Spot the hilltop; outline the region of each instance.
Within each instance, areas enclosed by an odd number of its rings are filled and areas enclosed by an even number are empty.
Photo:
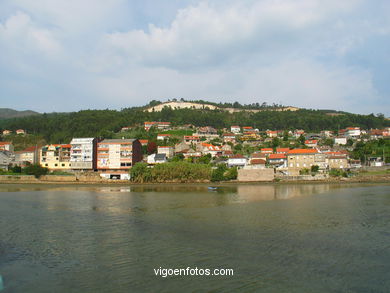
[[[19,111],[13,109],[7,108],[0,108],[0,119],[6,119],[22,117],[30,116],[35,115],[39,115],[40,113],[33,111],[29,110]]]
[[[176,101],[160,102],[159,104],[155,103],[152,103],[153,105],[146,108],[146,112],[160,112],[166,107],[173,109],[180,109],[215,110],[219,110],[226,111],[230,113],[233,113],[245,111],[255,113],[263,111],[298,111],[300,108],[289,106],[283,106],[275,105],[269,106],[264,103],[260,105],[261,104],[242,105],[234,103],[230,105],[225,103],[226,104],[219,104],[201,101],[201,102],[190,101],[180,100],[181,101],[174,100]]]
[[[0,130],[8,129],[12,131],[23,128],[29,134],[34,135],[45,140],[50,143],[58,143],[67,142],[74,137],[96,137],[113,138],[123,127],[142,128],[145,121],[164,121],[171,122],[172,126],[179,126],[189,124],[196,126],[211,126],[218,129],[228,128],[232,125],[251,126],[260,130],[287,130],[302,129],[308,132],[314,132],[324,130],[337,130],[352,126],[360,127],[363,129],[382,128],[390,126],[390,121],[381,116],[372,114],[368,115],[363,115],[327,110],[299,109],[294,107],[290,109],[285,106],[275,104],[271,105],[257,103],[246,105],[242,105],[237,102],[233,103],[214,103],[201,100],[197,101],[182,101],[178,104],[171,104],[178,101],[168,101],[171,103],[164,103],[157,101],[152,101],[143,107],[133,107],[120,110],[84,110],[76,112],[62,113],[47,113],[9,119],[0,119]],[[167,107],[167,105],[180,105],[184,107]],[[339,115],[327,115],[334,112]],[[161,111],[155,110],[161,107]]]

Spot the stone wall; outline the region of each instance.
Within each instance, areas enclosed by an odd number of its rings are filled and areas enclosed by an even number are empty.
[[[267,169],[249,169],[251,170],[245,169],[239,169],[238,172],[238,181],[244,182],[265,181],[273,181],[275,176],[274,171],[274,170],[270,168],[265,168]]]

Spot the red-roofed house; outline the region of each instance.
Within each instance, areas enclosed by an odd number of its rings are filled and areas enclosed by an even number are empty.
[[[277,148],[276,151],[277,154],[285,154],[291,149],[287,148]]]
[[[200,142],[200,137],[198,136],[184,136],[184,142],[188,144],[194,143],[195,144]]]
[[[234,143],[236,142],[236,138],[234,133],[224,133],[223,136],[223,142],[225,143],[230,142]]]
[[[309,147],[316,147],[318,144],[318,140],[317,140],[311,139],[313,140],[305,140],[305,145]]]
[[[33,146],[25,149],[24,150],[15,152],[15,163],[20,166],[25,167],[28,163],[30,164],[34,164],[38,163],[39,159],[38,161],[39,154],[38,156],[39,148],[40,147]]]
[[[39,161],[41,166],[48,168],[51,170],[58,170],[71,169],[70,156],[71,148],[71,144],[53,144],[44,146],[40,150],[40,159]]]
[[[268,162],[269,164],[274,166],[278,168],[287,168],[287,158],[286,154],[282,154],[280,153],[278,154],[270,154],[268,157]]]
[[[267,130],[266,133],[268,137],[273,138],[278,136],[278,131]]]
[[[146,139],[139,139],[139,143],[140,142],[142,146],[147,146],[147,145],[149,141]]]
[[[349,167],[348,160],[348,155],[342,152],[326,152],[326,162],[329,169],[342,169],[347,168]]]
[[[288,151],[287,155],[288,171],[289,175],[299,175],[299,171],[303,169],[309,169],[315,165],[319,166],[321,170],[325,169],[326,167],[325,154],[319,152],[315,149],[294,149]]]
[[[240,126],[231,126],[231,132],[237,134],[241,132],[241,130]]]
[[[22,135],[26,134],[25,130],[21,129],[17,129],[16,132],[17,135],[21,134]]]
[[[14,148],[11,142],[0,142],[0,151],[6,151],[13,152],[14,150]]]
[[[168,140],[171,136],[171,134],[158,134],[157,136],[157,140]]]
[[[235,166],[236,167],[243,167],[245,166],[247,162],[247,158],[240,154],[235,154],[237,155],[230,156],[228,160],[228,166],[231,167]]]
[[[262,148],[261,151],[261,153],[266,154],[272,154],[273,153],[273,149],[271,148]]]
[[[3,130],[3,132],[2,132],[4,136],[7,135],[11,134],[13,132],[10,130]]]
[[[211,154],[212,157],[214,157],[222,154],[222,150],[220,146],[215,146],[211,144],[206,143],[202,143],[197,145],[197,150],[201,152],[204,155]]]

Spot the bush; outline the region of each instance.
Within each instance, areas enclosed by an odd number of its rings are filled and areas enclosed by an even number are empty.
[[[319,170],[319,166],[318,165],[315,165],[311,166],[311,172],[313,173],[317,173]]]
[[[299,175],[309,175],[310,172],[309,169],[305,168],[303,169],[301,169],[299,173],[301,174]]]
[[[233,167],[229,169],[225,174],[225,180],[236,180],[238,175],[238,172],[237,167]]]
[[[155,165],[154,168],[148,168],[147,163],[138,163],[133,166],[130,170],[130,175],[133,182],[141,183],[148,182],[170,182],[175,181],[186,182],[190,182],[206,180],[211,180],[211,169],[210,165],[206,164],[195,164],[183,161],[178,162],[171,162],[160,164]]]
[[[211,181],[214,182],[219,181],[223,181],[225,179],[224,174],[227,169],[227,167],[223,164],[221,164],[217,166],[217,168],[212,171]]]
[[[23,173],[27,174],[28,175],[33,175],[37,178],[39,178],[41,176],[48,174],[49,171],[48,168],[42,167],[42,166],[38,164],[34,164],[28,166],[23,169]]]

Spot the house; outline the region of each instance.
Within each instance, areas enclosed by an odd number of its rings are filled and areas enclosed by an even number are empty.
[[[225,143],[229,142],[234,143],[236,142],[236,138],[234,133],[225,133],[221,136],[223,136],[223,142]]]
[[[198,136],[184,136],[184,139],[183,137],[184,142],[188,144],[193,144],[191,143],[195,144],[200,142],[200,137]]]
[[[303,136],[305,135],[305,131],[303,130],[296,129],[293,133],[293,135],[295,138],[299,138],[302,134]]]
[[[324,130],[320,132],[321,137],[323,137],[328,138],[333,136],[333,131],[328,130]]]
[[[85,170],[97,170],[97,138],[73,138],[70,143],[71,147],[70,156],[71,169],[80,171]]]
[[[140,141],[137,139],[106,139],[97,143],[97,169],[100,173],[100,176],[107,179],[119,179],[126,180],[130,179],[129,173],[129,169],[133,166],[138,162],[142,161],[142,147]]]
[[[356,138],[360,137],[361,133],[360,127],[349,127],[345,129],[346,131],[346,136],[352,138]]]
[[[175,155],[176,153],[180,153],[189,149],[190,147],[190,145],[186,143],[184,142],[185,141],[181,142],[175,145],[174,150]]]
[[[131,130],[132,127],[130,126],[126,126],[121,128],[121,132],[125,132]]]
[[[288,148],[276,148],[276,154],[285,154],[291,149]]]
[[[152,154],[147,157],[147,163],[150,164],[156,164],[165,163],[167,162],[167,158],[165,154]]]
[[[211,154],[212,157],[214,157],[222,154],[222,150],[220,146],[216,146],[211,144],[206,143],[202,143],[197,145],[197,150],[201,152],[204,155]]]
[[[223,146],[222,144],[221,150],[224,151],[232,151],[232,147],[228,144],[224,144]]]
[[[14,152],[14,147],[11,142],[0,142],[0,151],[5,151]]]
[[[147,146],[149,141],[146,139],[139,139],[139,141],[141,144],[141,146]]]
[[[8,151],[2,151],[4,150],[0,151],[0,169],[7,171],[8,171],[9,165],[13,162],[14,158],[12,153]]]
[[[232,151],[230,150],[225,150],[222,152],[222,156],[227,157],[232,157],[234,155]]]
[[[257,141],[261,139],[260,135],[257,133],[253,131],[246,131],[246,133],[245,131],[241,137],[241,140],[244,141]]]
[[[40,158],[39,162],[42,167],[46,167],[50,170],[70,170],[71,168],[70,156],[71,146],[70,144],[52,144],[44,146],[40,149]]]
[[[13,132],[10,130],[3,130],[2,134],[5,136],[10,134]]]
[[[263,154],[264,154],[268,155],[273,153],[273,149],[271,148],[261,148],[260,152]]]
[[[240,126],[231,126],[230,130],[232,133],[237,134],[241,132],[241,130]]]
[[[157,149],[157,153],[160,154],[165,154],[168,159],[173,157],[174,155],[174,148],[171,146],[158,146]]]
[[[299,171],[303,169],[309,169],[313,166],[316,165],[320,167],[320,169],[325,169],[326,165],[325,158],[325,154],[320,153],[315,149],[292,149],[287,153],[288,175],[299,175]]]
[[[305,140],[305,145],[312,148],[317,147],[318,143],[318,140],[314,139],[307,139],[309,140]]]
[[[253,132],[256,131],[252,128],[254,127],[249,126],[244,126],[243,128],[242,126],[243,132]]]
[[[237,155],[230,156],[227,163],[229,167],[244,167],[247,163],[247,158],[240,154],[235,154]]]
[[[205,126],[207,127],[200,127],[197,132],[198,137],[199,136],[202,136],[217,135],[218,133],[216,129],[210,126]]]
[[[249,161],[249,165],[248,163],[244,168],[245,169],[265,169],[266,167],[266,160],[264,159],[255,158],[251,158]]]
[[[269,164],[277,168],[287,168],[287,157],[285,153],[279,153],[277,154],[269,154],[268,159],[267,159]]]
[[[338,145],[346,145],[347,143],[347,139],[346,137],[342,137],[338,136],[340,137],[335,137],[334,139],[334,143]]]
[[[250,159],[261,159],[265,160],[267,159],[267,155],[263,153],[257,152],[252,154],[251,153]]]
[[[34,164],[38,163],[39,151],[40,148],[36,146],[32,146],[34,147],[29,147],[21,151],[19,151],[15,152],[15,164],[24,167],[28,165],[26,164]]]
[[[347,155],[341,152],[326,152],[326,163],[329,169],[344,169],[349,167]]]
[[[267,130],[266,133],[267,137],[274,138],[278,136],[278,131]]]
[[[154,127],[160,130],[169,130],[171,126],[171,123],[169,122],[158,122],[154,121],[152,122],[144,122],[144,129],[147,131],[149,131],[151,127]]]
[[[21,129],[17,129],[16,132],[17,135],[22,135],[26,134],[25,130]]]
[[[157,140],[168,140],[171,136],[171,134],[158,134],[157,136]]]
[[[190,148],[187,150],[185,150],[181,152],[184,156],[185,158],[196,157],[200,157],[202,156],[201,152],[197,151],[193,150],[195,149]]]

